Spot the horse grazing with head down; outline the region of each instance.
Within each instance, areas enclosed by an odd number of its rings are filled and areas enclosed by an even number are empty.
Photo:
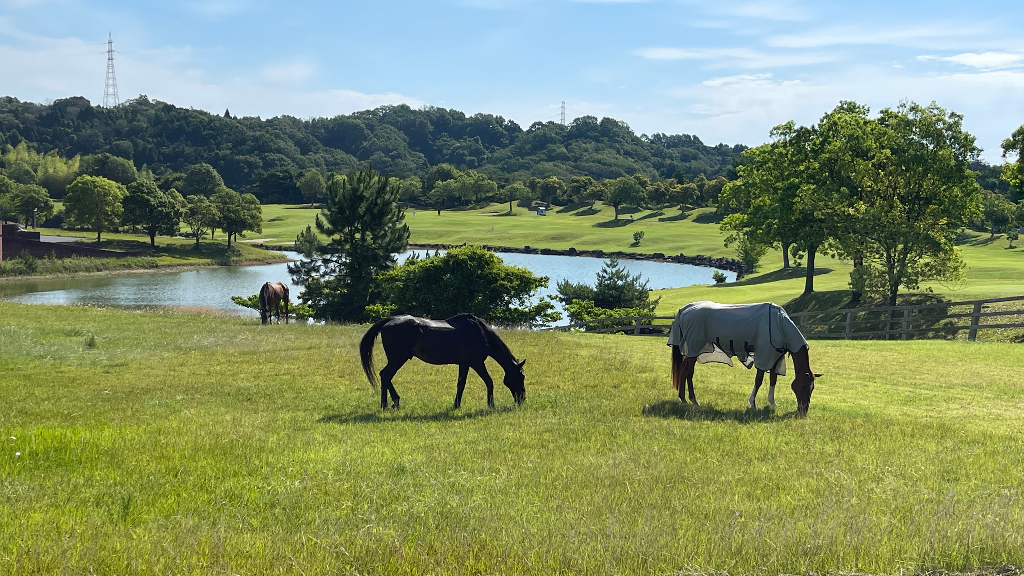
[[[395,316],[379,321],[369,328],[359,344],[362,366],[371,385],[377,386],[373,363],[373,347],[379,333],[388,362],[380,372],[381,388],[381,408],[386,410],[389,392],[394,409],[400,408],[400,398],[393,384],[393,377],[406,362],[414,357],[431,364],[459,364],[459,371],[457,390],[453,407],[459,409],[470,367],[478,374],[487,387],[487,402],[489,407],[494,407],[493,382],[485,366],[487,356],[494,358],[504,370],[504,384],[510,391],[516,404],[522,404],[525,399],[525,378],[522,368],[526,361],[518,361],[496,332],[482,320],[471,314],[461,314],[443,321],[404,315]]]
[[[280,323],[282,302],[284,310],[285,323],[288,324],[289,302],[289,286],[280,282],[266,282],[261,288],[259,293],[260,315],[262,324],[268,324],[272,322],[272,314],[275,313]]]
[[[786,375],[785,354],[791,355],[796,373],[791,387],[797,397],[797,413],[803,416],[807,413],[816,378],[823,375],[813,373],[809,365],[808,344],[797,327],[780,306],[770,303],[731,305],[702,301],[689,304],[678,311],[670,329],[668,343],[672,350],[672,381],[683,402],[687,384],[690,402],[697,405],[693,387],[693,371],[696,363],[718,362],[732,365],[731,358],[735,356],[748,368],[755,366],[758,371],[754,386],[748,401],[751,408],[755,408],[755,399],[766,371],[770,373],[769,404],[774,405],[774,389],[778,375]]]

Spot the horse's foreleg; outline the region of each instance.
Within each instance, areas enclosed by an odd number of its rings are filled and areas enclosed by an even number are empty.
[[[459,371],[456,396],[453,405],[453,409],[458,409],[461,405],[462,396],[464,391],[468,375],[469,366],[465,364],[461,364],[459,367]]]
[[[488,372],[484,363],[481,363],[477,366],[473,366],[474,371],[478,374],[485,384],[487,389],[487,402],[489,407],[494,408],[494,403],[493,392],[494,388],[493,381]]]
[[[753,389],[748,399],[748,402],[751,409],[756,409],[756,396],[763,382],[765,372],[758,368]]]
[[[769,405],[775,406],[776,404],[774,397],[775,388],[777,383],[778,375],[774,371],[770,373],[768,400]]]

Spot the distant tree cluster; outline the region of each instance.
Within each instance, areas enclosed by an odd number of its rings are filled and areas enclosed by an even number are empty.
[[[513,121],[489,114],[466,115],[460,111],[428,106],[417,110],[405,105],[387,106],[335,117],[306,120],[285,116],[263,120],[257,117],[234,117],[178,107],[141,96],[113,109],[101,108],[80,97],[61,99],[47,105],[22,102],[12,97],[0,97],[0,146],[27,147],[20,160],[37,174],[29,177],[19,165],[17,175],[47,188],[53,198],[61,198],[78,167],[48,165],[41,171],[25,154],[43,158],[59,155],[69,163],[95,156],[84,173],[102,176],[125,185],[132,183],[132,171],[110,157],[126,160],[137,171],[151,171],[159,188],[189,194],[179,184],[192,167],[206,163],[218,171],[226,187],[256,196],[263,203],[315,202],[324,193],[312,172],[326,182],[334,174],[346,174],[368,164],[379,172],[406,181],[413,176],[423,183],[418,193],[410,180],[408,194],[428,194],[434,187],[427,173],[441,165],[449,165],[463,174],[437,194],[466,201],[469,196],[493,195],[497,199],[510,184],[554,177],[567,185],[574,176],[607,181],[640,173],[654,182],[671,178],[680,183],[693,181],[698,175],[733,177],[733,165],[744,146],[705,146],[695,135],[637,135],[623,122],[610,118],[580,117],[567,126],[555,122],[535,123],[525,130]]]

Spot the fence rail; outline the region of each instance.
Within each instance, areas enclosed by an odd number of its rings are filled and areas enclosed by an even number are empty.
[[[966,301],[798,312],[789,315],[808,338],[838,339],[859,339],[876,338],[908,340],[911,336],[956,334],[961,331],[968,331],[968,340],[975,341],[979,330],[1024,328],[1024,309],[993,309],[992,305],[1003,305],[1024,301],[1024,295]],[[616,318],[597,318],[560,327],[559,330],[582,329],[592,333],[621,333],[633,335],[666,336],[673,316],[632,316]],[[997,323],[982,323],[987,319],[1005,320]]]

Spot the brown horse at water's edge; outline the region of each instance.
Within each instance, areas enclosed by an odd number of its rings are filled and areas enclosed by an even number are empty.
[[[262,324],[267,324],[272,323],[272,316],[275,312],[279,323],[281,316],[281,309],[283,303],[285,321],[286,325],[288,323],[289,305],[289,286],[281,282],[266,282],[261,288],[259,295],[260,315]]]

